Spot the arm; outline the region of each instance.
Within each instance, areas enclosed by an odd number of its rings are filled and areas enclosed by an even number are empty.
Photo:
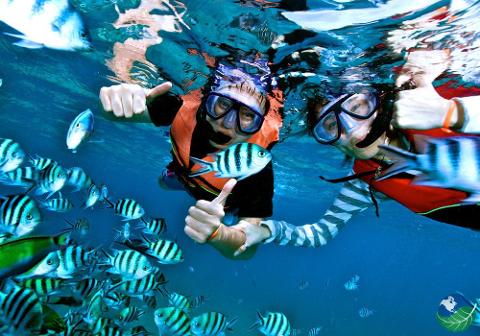
[[[345,183],[331,206],[319,221],[313,224],[308,224],[300,226],[296,226],[283,221],[273,220],[262,221],[261,226],[257,227],[244,222],[239,222],[235,227],[245,232],[247,240],[237,251],[236,254],[240,254],[248,247],[263,242],[268,243],[273,241],[280,245],[290,245],[302,247],[319,247],[325,245],[338,234],[338,233],[353,216],[373,205],[368,188],[368,184],[360,180],[353,180]]]

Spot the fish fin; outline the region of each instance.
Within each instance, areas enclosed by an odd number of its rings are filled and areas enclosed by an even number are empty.
[[[193,171],[190,175],[189,173],[189,177],[196,177],[210,172],[212,170],[208,168],[203,168],[198,170],[194,172]]]
[[[420,134],[416,134],[414,135],[413,136],[413,140],[416,152],[419,153],[423,154],[427,152],[428,147],[431,143],[432,142],[432,138],[426,135]]]
[[[32,41],[26,40],[25,39],[14,43],[12,44],[14,45],[30,49],[38,49],[43,48],[43,45]]]
[[[472,193],[474,194],[470,194],[470,196],[466,199],[463,200],[462,203],[480,203],[480,193]]]
[[[190,174],[189,177],[194,177],[199,176],[214,170],[213,167],[213,163],[200,159],[190,156],[190,160],[194,163],[198,164],[202,167],[200,169]]]
[[[257,321],[249,327],[249,330],[253,330],[258,328],[262,326],[263,325],[263,321],[264,319],[262,315],[258,310],[257,313]]]
[[[416,154],[411,153],[392,146],[380,145],[379,147],[390,156],[397,161],[393,163],[390,167],[382,171],[382,173],[375,181],[381,181],[390,177],[397,174],[413,169],[417,168],[417,158]]]
[[[93,143],[105,143],[105,140],[103,139],[98,139],[96,140],[89,140],[86,142]]]
[[[235,325],[239,318],[237,317],[232,318],[229,322],[228,320],[226,327],[226,330],[232,332],[233,330],[233,326]]]

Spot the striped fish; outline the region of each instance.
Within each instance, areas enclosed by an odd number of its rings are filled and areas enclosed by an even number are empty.
[[[147,307],[153,310],[156,309],[157,305],[157,301],[156,296],[152,295],[152,296],[147,295],[143,295],[141,300],[142,300],[144,304],[146,304]]]
[[[167,228],[165,219],[163,218],[150,218],[146,219],[145,217],[142,217],[141,220],[143,223],[139,224],[139,228],[144,229],[144,233],[148,234],[157,235],[157,236],[166,231]]]
[[[423,173],[415,177],[412,183],[418,185],[431,186],[435,187],[457,189],[470,193],[470,197],[464,200],[465,203],[476,203],[480,202],[480,137],[464,137],[432,138],[417,136],[415,139],[415,145],[420,154],[416,154],[394,147],[382,145],[380,146],[387,154],[391,158],[396,161],[393,165],[384,171],[377,180],[381,181],[399,173],[411,170],[417,170]]]
[[[92,183],[88,189],[87,193],[87,197],[82,207],[85,209],[91,207],[93,207],[100,198],[100,191],[96,185]]]
[[[374,314],[374,311],[366,307],[363,307],[359,309],[358,313],[361,318],[367,318]]]
[[[145,253],[157,259],[160,263],[165,264],[176,264],[184,261],[183,252],[180,248],[176,242],[168,240],[160,239],[155,242],[150,241],[146,237],[142,237],[145,241],[148,248]]]
[[[21,148],[19,144],[14,141],[10,139],[4,138],[0,138],[0,172],[6,173],[16,169],[21,165],[25,157],[25,152]]]
[[[85,236],[88,232],[90,228],[90,224],[87,218],[80,218],[79,219],[74,222],[76,223],[72,223],[66,220],[65,220],[69,226],[68,230],[73,233],[77,233],[81,236]]]
[[[199,170],[193,172],[188,176],[193,177],[199,176],[214,171],[216,172],[215,176],[223,178],[236,178],[237,180],[241,180],[259,172],[271,161],[272,157],[270,152],[258,145],[249,143],[237,143],[219,152],[215,153],[213,162],[206,161],[198,158],[190,157],[191,161],[202,166]]]
[[[98,334],[99,335],[102,331],[111,326],[116,326],[116,324],[113,320],[106,317],[101,317],[97,319],[93,325],[92,330],[92,334],[96,335]]]
[[[27,195],[11,195],[9,196],[0,197],[0,227],[3,231],[11,233],[15,235],[20,236],[30,233],[42,220],[42,216],[38,207],[34,199]]]
[[[289,336],[291,332],[290,324],[287,318],[283,313],[277,312],[267,312],[264,317],[260,312],[257,312],[258,318],[257,323],[252,326],[252,328],[258,326],[258,330],[262,333],[267,336]]]
[[[121,336],[125,335],[126,336],[128,334],[123,333],[121,329],[117,326],[114,326],[111,325],[107,326],[102,330],[97,333],[93,334],[96,336]]]
[[[160,275],[154,274],[149,274],[141,279],[135,280],[123,281],[115,285],[111,288],[114,288],[121,292],[131,296],[138,296],[152,293],[155,290],[160,290],[162,285],[166,283],[165,275],[161,274]]]
[[[84,272],[89,267],[93,265],[94,261],[94,256],[95,250],[88,250],[80,246],[67,246],[65,249],[57,251],[57,253],[60,262],[56,273],[57,277],[67,279],[79,274],[79,272]],[[89,274],[84,274],[82,275],[86,276]]]
[[[191,300],[192,309],[193,308],[197,308],[204,304],[208,299],[209,298],[202,295],[200,295],[195,297]]]
[[[48,210],[58,212],[67,212],[71,210],[74,206],[72,202],[69,199],[65,198],[60,194],[60,196],[61,197],[48,200],[42,203],[42,207]]]
[[[93,180],[89,177],[83,169],[79,167],[72,167],[67,170],[67,178],[66,185],[70,186],[75,188],[76,191],[87,189],[93,184]]]
[[[141,205],[136,201],[132,199],[124,198],[118,200],[114,205],[110,203],[110,204],[114,209],[115,214],[124,218],[123,220],[132,220],[141,218],[145,213],[145,212]]]
[[[48,166],[52,164],[58,164],[58,163],[49,158],[44,158],[37,155],[34,156],[36,157],[33,157],[29,155],[29,161],[32,165],[34,167],[39,171],[44,169]]]
[[[28,187],[32,187],[36,183],[40,176],[39,172],[36,168],[32,167],[20,167],[3,175],[0,175],[0,183],[11,186]]]
[[[121,250],[123,251],[114,250],[113,255],[110,255],[105,252],[108,257],[107,264],[112,265],[108,272],[121,275],[125,280],[141,279],[150,274],[154,271],[154,269],[148,260],[146,256],[137,251],[131,250]]]
[[[179,309],[174,307],[168,307],[166,308],[161,308],[157,309],[154,313],[154,320],[159,330],[160,335],[165,334],[163,333],[173,336],[182,336],[191,335],[190,330],[190,319],[186,313]]]
[[[191,330],[194,335],[203,336],[217,336],[224,335],[226,331],[233,331],[232,326],[236,323],[237,319],[234,319],[228,322],[225,315],[221,313],[217,312],[207,312],[196,317],[191,320]]]
[[[104,290],[99,288],[93,295],[88,302],[86,312],[83,317],[83,319],[87,324],[92,325],[100,318],[106,309],[103,302]]]
[[[124,308],[120,313],[120,317],[119,315],[120,322],[125,324],[130,323],[137,320],[146,313],[142,310],[136,307],[126,307],[128,308]]]
[[[357,290],[359,286],[358,283],[360,279],[361,278],[357,275],[354,275],[353,277],[344,284],[344,288],[348,291],[350,291]]]
[[[4,320],[8,325],[12,334],[15,335],[30,331],[34,334],[34,331],[39,331],[42,323],[42,307],[39,299],[35,292],[30,289],[13,285],[6,291],[0,293],[0,310]]]
[[[315,336],[319,335],[321,331],[324,328],[322,327],[314,327],[310,329],[309,329],[307,333],[307,336]]]
[[[167,294],[169,305],[173,306],[186,312],[188,312],[192,307],[192,305],[189,299],[185,296],[175,292],[174,292]]]
[[[67,174],[66,170],[57,164],[51,164],[41,171],[39,180],[38,181],[38,187],[37,194],[44,194],[48,192],[50,194],[46,197],[48,198],[56,192],[63,188],[67,180]]]
[[[60,261],[55,250],[47,255],[44,259],[39,262],[27,271],[15,276],[16,279],[27,279],[42,276],[46,276],[54,273],[59,265]]]
[[[133,327],[130,331],[130,335],[135,336],[150,336],[154,334],[150,332],[144,327],[145,326],[140,325]]]
[[[75,118],[71,123],[68,132],[67,131],[66,144],[68,149],[75,153],[80,145],[88,139],[93,132],[94,128],[94,116],[91,110],[87,109],[75,117]]]
[[[19,282],[20,287],[28,288],[32,290],[40,297],[45,297],[49,295],[54,295],[60,293],[62,288],[65,284],[62,279],[54,278],[32,278]]]
[[[100,288],[101,283],[99,280],[92,278],[86,278],[88,279],[84,279],[77,282],[74,289],[74,294],[82,298],[86,298],[90,296],[90,294],[91,294]]]
[[[117,292],[110,289],[105,294],[103,298],[103,302],[104,302],[106,306],[112,309],[119,309],[123,306],[128,306],[130,301],[130,298]]]

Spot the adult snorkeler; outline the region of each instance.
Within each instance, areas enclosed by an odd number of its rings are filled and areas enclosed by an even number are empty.
[[[455,90],[443,94],[453,99],[440,97],[431,82],[447,68],[448,55],[443,52],[427,52],[420,51],[411,54],[397,81],[398,87],[407,82],[415,85],[415,89],[399,91],[395,101],[394,91],[387,92],[369,87],[356,91],[346,92],[325,104],[325,100],[315,100],[308,111],[308,129],[318,143],[334,146],[355,159],[352,176],[337,180],[346,181],[332,205],[316,223],[296,226],[283,221],[273,220],[262,221],[261,225],[255,227],[240,222],[241,229],[247,234],[247,242],[235,253],[240,253],[251,244],[274,241],[278,244],[311,247],[321,247],[337,235],[340,230],[352,216],[372,206],[376,206],[376,199],[394,199],[416,213],[446,223],[474,229],[480,229],[480,224],[477,219],[480,214],[480,207],[476,204],[465,204],[461,202],[469,196],[464,191],[411,184],[414,176],[406,174],[381,181],[375,179],[378,173],[391,164],[390,158],[380,150],[379,145],[386,144],[409,150],[415,145],[414,138],[418,133],[436,137],[445,137],[457,134],[480,133],[480,112],[477,107],[480,100],[480,96],[457,98]],[[428,58],[432,61],[428,70],[416,64]],[[413,128],[430,129],[426,131],[414,131]],[[411,130],[400,129],[407,127]]]
[[[282,106],[282,94],[272,87],[270,72],[266,62],[257,60],[250,62],[242,61],[234,66],[219,64],[210,82],[205,88],[180,96],[170,93],[171,83],[164,83],[150,90],[145,89],[137,85],[125,84],[103,87],[100,91],[100,98],[105,111],[112,112],[116,117],[141,120],[159,126],[171,125],[172,161],[160,176],[160,184],[165,188],[186,190],[199,201],[189,209],[185,221],[184,231],[190,238],[199,243],[209,243],[227,257],[233,257],[233,252],[244,243],[246,238],[244,232],[236,228],[225,225],[223,220],[226,212],[234,212],[239,219],[253,225],[258,225],[262,219],[272,215],[273,181],[273,172],[271,163],[258,173],[239,181],[216,177],[214,171],[194,178],[189,175],[200,168],[190,160],[190,156],[213,162],[213,154],[239,142],[251,142],[270,149],[278,140],[281,123],[280,110]],[[253,255],[253,249],[242,258]]]

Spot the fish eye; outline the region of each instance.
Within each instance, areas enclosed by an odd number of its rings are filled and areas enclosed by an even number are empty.
[[[28,220],[32,220],[33,219],[33,215],[29,213],[26,215],[26,219]]]
[[[148,267],[147,266],[143,266],[143,270],[146,271],[148,270]]]
[[[75,127],[78,128],[80,127],[80,123],[77,123]]]
[[[258,153],[259,157],[264,157],[266,153],[263,151],[261,151]]]
[[[52,265],[53,264],[53,260],[52,259],[48,259],[47,261],[47,265]]]

